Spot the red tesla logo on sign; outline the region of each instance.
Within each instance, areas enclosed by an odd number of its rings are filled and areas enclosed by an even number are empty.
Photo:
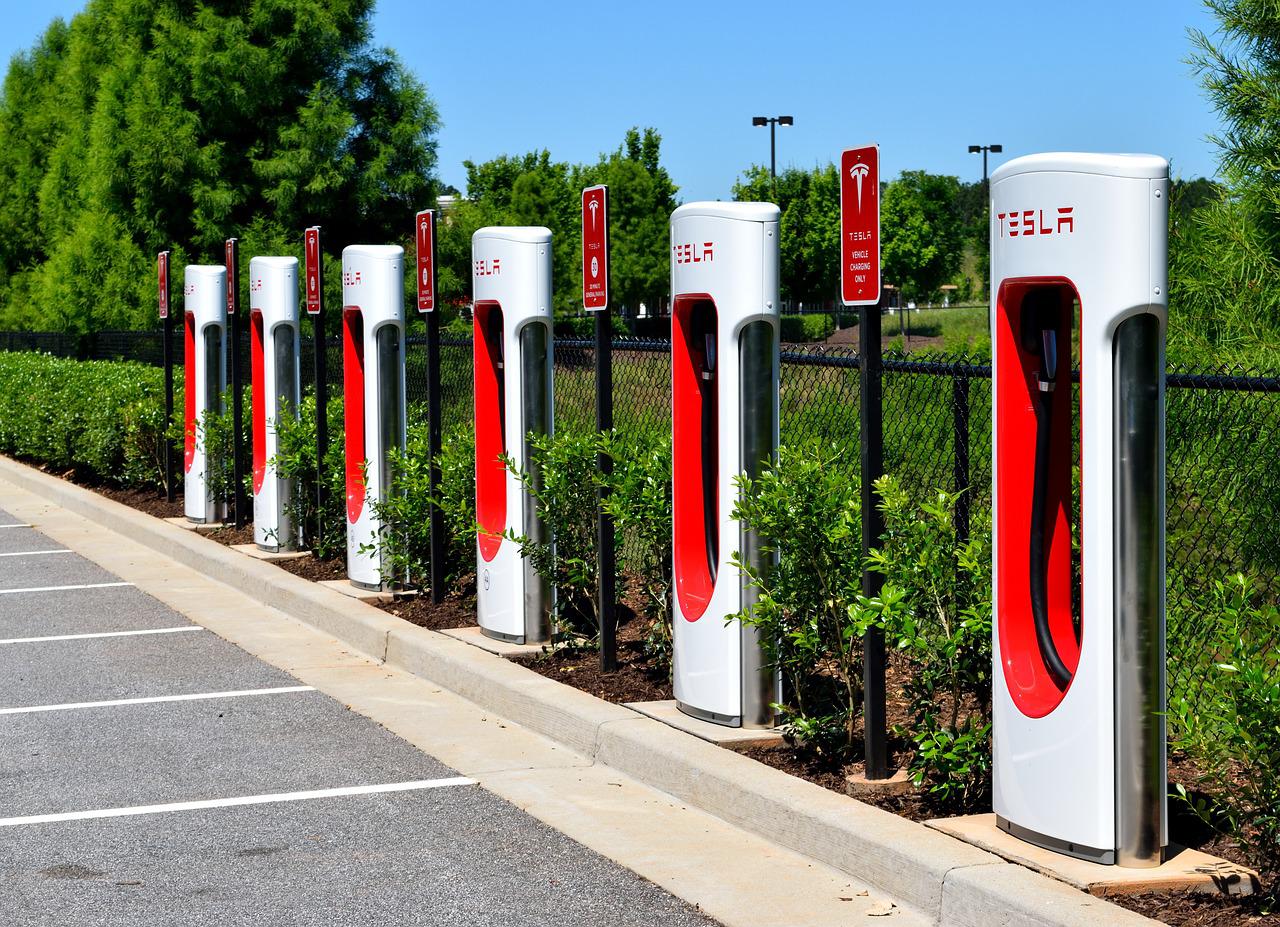
[[[157,261],[158,289],[158,302],[159,318],[167,319],[169,310],[169,294],[168,273],[169,251],[158,252]]]
[[[607,187],[602,185],[585,188],[582,192],[582,216],[583,306],[588,311],[607,311],[609,301],[608,284],[608,240]]]
[[[430,312],[434,310],[435,293],[434,256],[434,213],[428,209],[416,214],[415,228],[416,238],[418,307],[419,312]]]
[[[879,155],[877,144],[842,151],[840,167],[841,215],[840,246],[842,300],[845,305],[873,305],[879,303],[881,288],[880,245]]]
[[[236,310],[238,278],[236,239],[232,238],[225,241],[225,264],[227,275],[226,300],[226,308],[229,315],[234,314]]]
[[[306,229],[304,238],[305,246],[305,275],[306,283],[305,302],[307,314],[318,315],[321,310],[320,249],[320,230],[318,226]]]

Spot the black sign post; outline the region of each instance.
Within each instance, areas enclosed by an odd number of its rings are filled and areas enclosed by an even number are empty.
[[[230,237],[225,244],[225,256],[227,280],[226,301],[231,324],[230,354],[233,419],[232,457],[234,513],[234,523],[237,528],[243,527],[247,520],[248,503],[246,498],[244,474],[243,421],[240,347],[242,324],[239,308],[238,239]]]
[[[167,501],[173,503],[176,498],[173,443],[169,435],[172,422],[174,401],[174,389],[172,343],[172,314],[170,310],[171,292],[169,277],[169,261],[171,252],[167,250],[159,253],[157,258],[159,315],[163,322],[162,347],[164,374],[165,404],[164,457],[164,482]]]
[[[324,515],[328,498],[325,470],[325,462],[328,446],[327,415],[327,349],[323,311],[323,259],[320,244],[320,226],[312,226],[304,231],[305,281],[305,309],[312,319],[316,415],[316,540],[324,536]]]
[[[440,326],[436,288],[436,264],[437,260],[435,212],[425,209],[415,216],[415,226],[418,308],[425,317],[427,340],[426,362],[428,413],[429,494],[432,500],[438,499],[442,476],[439,465],[442,440],[440,354]],[[437,504],[431,504],[429,508],[430,575],[431,599],[434,605],[444,601],[447,568],[446,557],[447,548],[443,512]]]

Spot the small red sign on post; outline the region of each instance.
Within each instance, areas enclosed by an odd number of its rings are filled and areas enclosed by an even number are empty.
[[[313,226],[305,230],[304,242],[306,291],[305,292],[305,303],[307,314],[318,315],[321,310],[321,294],[322,286],[320,264],[320,226]]]
[[[876,305],[880,300],[881,290],[879,169],[879,145],[863,146],[842,151],[840,166],[841,221],[840,246],[842,300],[845,306]]]
[[[607,187],[602,185],[585,188],[582,192],[582,216],[583,306],[588,311],[607,311],[609,301],[608,282],[609,265]]]
[[[168,279],[169,251],[160,251],[157,257],[158,299],[159,319],[167,319],[169,312],[169,283]]]
[[[226,240],[225,247],[226,288],[226,307],[228,315],[234,315],[236,311],[238,279],[238,254],[237,239],[231,238]]]
[[[415,223],[417,266],[417,290],[418,310],[425,313],[435,311],[434,224],[434,211],[424,210],[417,213]]]

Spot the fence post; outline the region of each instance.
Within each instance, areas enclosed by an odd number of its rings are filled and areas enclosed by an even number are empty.
[[[877,506],[873,482],[883,474],[883,428],[881,338],[881,306],[877,305],[860,307],[859,344],[860,366],[860,434],[862,553],[863,557],[862,594],[869,598],[879,594],[882,576],[866,568],[866,561],[871,549],[879,545],[883,530],[883,519]],[[872,780],[889,778],[888,761],[885,670],[886,659],[883,629],[870,628],[864,637],[863,678],[865,775]]]
[[[970,482],[970,454],[968,422],[969,418],[970,380],[967,373],[960,373],[953,379],[952,392],[954,447],[954,463],[953,474],[954,490],[959,494],[954,513],[956,534],[959,540],[965,541],[969,538],[971,497]]]
[[[428,448],[430,458],[429,471],[429,493],[432,501],[429,512],[431,602],[439,604],[445,599],[446,555],[447,549],[442,508],[433,501],[439,498],[441,475],[439,460],[442,447],[440,329],[440,311],[438,306],[426,314],[427,338]],[[434,271],[435,257],[433,253],[432,266]],[[431,244],[434,250],[434,232]]]
[[[173,311],[169,308],[163,322],[163,352],[165,403],[165,431],[163,439],[164,451],[164,474],[166,501],[172,503],[176,498],[176,491],[174,475],[174,452],[173,443],[169,435],[172,423],[174,402],[174,385],[172,347]]]

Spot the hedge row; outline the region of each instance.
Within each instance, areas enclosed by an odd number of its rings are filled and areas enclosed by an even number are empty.
[[[0,452],[60,469],[75,469],[79,475],[124,485],[163,485],[164,395],[163,370],[136,362],[74,361],[38,353],[0,353]]]

